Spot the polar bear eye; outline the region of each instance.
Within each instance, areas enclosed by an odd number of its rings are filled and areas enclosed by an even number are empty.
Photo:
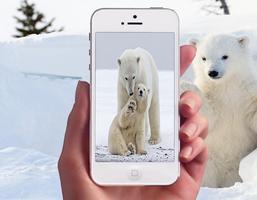
[[[125,80],[128,80],[127,76],[126,78],[125,76]]]
[[[228,58],[228,56],[227,55],[223,55],[222,58],[222,60],[227,60]]]
[[[133,76],[133,79],[135,79],[135,76]]]
[[[207,60],[206,57],[202,57],[202,60],[205,61]]]

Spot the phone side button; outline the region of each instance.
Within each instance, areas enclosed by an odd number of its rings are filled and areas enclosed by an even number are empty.
[[[89,64],[89,68],[88,68],[90,72],[91,68],[91,64]]]

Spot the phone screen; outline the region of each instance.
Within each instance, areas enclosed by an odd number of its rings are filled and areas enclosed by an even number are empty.
[[[95,96],[96,100],[95,109],[96,113],[95,124],[95,162],[175,162],[176,151],[175,146],[176,136],[175,132],[176,98],[175,90],[176,82],[174,70],[175,66],[175,33],[171,32],[95,32],[95,65],[96,69],[95,78]]]

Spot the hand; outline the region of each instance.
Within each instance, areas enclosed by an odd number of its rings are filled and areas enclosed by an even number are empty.
[[[180,132],[181,146],[180,158],[181,164],[181,175],[175,183],[169,186],[139,186],[127,187],[123,186],[109,187],[98,186],[92,181],[89,175],[89,128],[90,110],[89,85],[86,83],[79,82],[77,87],[76,94],[75,103],[69,117],[64,142],[63,149],[58,164],[63,195],[64,200],[110,200],[131,199],[136,200],[145,199],[149,200],[153,199],[157,200],[174,199],[187,200],[195,199],[199,190],[207,161],[207,149],[203,141],[207,134],[207,121],[198,113],[201,106],[200,98],[191,92],[186,92],[181,95],[181,99],[179,107],[182,120]],[[190,46],[181,46],[181,73],[182,75],[195,56],[195,49]]]

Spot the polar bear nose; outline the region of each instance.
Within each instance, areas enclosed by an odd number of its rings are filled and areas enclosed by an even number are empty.
[[[216,78],[219,74],[220,73],[214,70],[211,71],[209,71],[208,74],[211,78]]]
[[[132,96],[133,94],[133,92],[132,92],[128,95]]]
[[[143,91],[142,90],[139,91],[140,93],[141,96],[143,93]]]

